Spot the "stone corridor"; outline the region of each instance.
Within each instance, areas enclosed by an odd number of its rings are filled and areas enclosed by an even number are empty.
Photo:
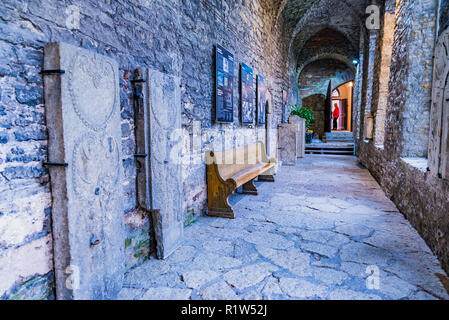
[[[237,194],[231,199],[238,217],[234,220],[203,217],[186,229],[184,245],[165,261],[152,259],[127,273],[124,287],[118,299],[364,299],[449,299],[440,279],[447,279],[437,259],[422,239],[387,197],[367,170],[358,164],[355,157],[345,156],[308,156],[293,167],[282,166],[276,177],[276,183],[259,184],[259,196],[242,196]]]

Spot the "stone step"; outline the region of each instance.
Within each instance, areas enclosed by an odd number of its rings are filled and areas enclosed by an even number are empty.
[[[351,151],[333,150],[306,150],[305,153],[307,154],[311,154],[330,155],[354,155],[354,153],[351,149]]]
[[[348,138],[353,139],[353,133],[349,131],[345,131],[341,132],[327,132],[326,134],[326,138],[330,139],[333,138]]]
[[[324,139],[328,142],[354,142],[353,132],[331,132],[330,133],[326,133]]]
[[[306,145],[305,154],[329,154],[339,155],[337,154],[344,155],[354,155],[354,143],[335,142],[331,143],[315,143]]]

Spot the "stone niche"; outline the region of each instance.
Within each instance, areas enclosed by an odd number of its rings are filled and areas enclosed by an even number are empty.
[[[183,193],[181,165],[182,136],[181,119],[181,99],[180,78],[168,75],[155,70],[137,70],[136,74],[144,76],[146,85],[141,88],[146,91],[143,95],[143,108],[138,108],[136,119],[136,140],[138,153],[149,154],[141,164],[137,174],[137,190],[139,205],[151,214],[153,222],[156,245],[157,258],[165,259],[182,244],[184,224],[184,212],[182,202]]]
[[[65,74],[55,72],[44,75],[45,103],[49,137],[48,148],[48,166],[51,178],[55,276],[56,280],[56,295],[58,299],[113,299],[122,288],[124,269],[124,217],[121,203],[122,187],[121,126],[119,95],[118,65],[113,59],[64,43],[48,43],[44,50],[44,70],[64,70]]]

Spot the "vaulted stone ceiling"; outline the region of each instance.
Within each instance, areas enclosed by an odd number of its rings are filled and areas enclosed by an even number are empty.
[[[301,73],[302,69],[310,63],[317,60],[324,59],[331,59],[338,60],[347,64],[351,68],[353,67],[349,60],[357,57],[358,53],[357,49],[353,47],[344,34],[331,28],[323,28],[306,41],[297,55],[297,69],[298,75]]]
[[[282,19],[285,37],[288,42],[289,50],[291,57],[291,63],[296,64],[295,68],[301,68],[305,62],[320,58],[332,58],[339,57],[343,60],[349,61],[356,57],[359,45],[361,28],[365,22],[365,13],[366,7],[373,1],[369,0],[272,0],[271,7],[272,14],[276,17],[276,24]],[[315,46],[316,52],[316,57],[314,58],[313,50],[309,48],[305,54],[304,49],[305,44],[313,37],[320,33],[323,30],[332,30],[339,40],[341,34],[347,39],[347,46],[326,45],[323,41],[323,46]]]

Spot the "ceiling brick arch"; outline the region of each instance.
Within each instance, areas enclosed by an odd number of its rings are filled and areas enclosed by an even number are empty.
[[[300,50],[295,56],[297,57],[297,74],[299,75],[302,69],[309,63],[318,59],[321,57],[335,57],[345,63],[352,67],[351,61],[358,56],[357,49],[353,47],[345,35],[335,29],[329,28],[323,28],[306,41]]]
[[[298,65],[297,72],[298,79],[300,77],[303,70],[310,64],[315,62],[319,60],[335,60],[339,61],[343,63],[355,74],[355,70],[354,66],[348,58],[344,55],[343,55],[336,53],[320,53],[306,60],[300,65]]]

